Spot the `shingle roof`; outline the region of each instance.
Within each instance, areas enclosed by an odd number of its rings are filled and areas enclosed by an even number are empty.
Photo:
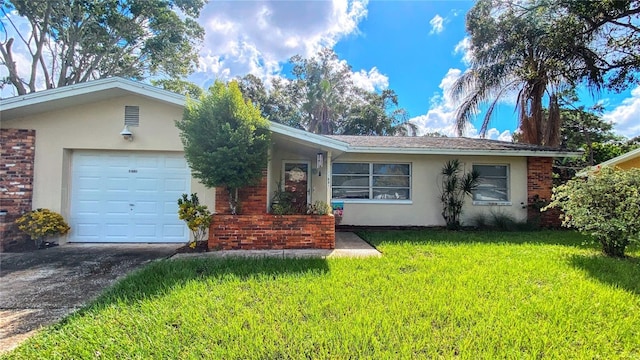
[[[387,136],[363,136],[341,135],[326,135],[330,138],[348,143],[352,147],[378,148],[382,149],[389,148],[436,150],[461,150],[471,151],[475,150],[488,151],[507,151],[511,150],[516,151],[557,152],[562,151],[561,149],[527,144],[506,142],[502,141],[483,139],[459,137],[409,137]]]

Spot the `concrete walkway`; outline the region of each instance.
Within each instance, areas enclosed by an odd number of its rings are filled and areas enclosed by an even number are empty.
[[[349,257],[353,258],[376,257],[381,257],[381,253],[357,235],[351,232],[336,232],[336,248],[332,250],[316,249],[294,249],[272,250],[229,250],[215,251],[204,253],[182,253],[174,255],[171,259],[182,258],[205,257],[225,258],[226,257],[270,257],[293,258],[334,258]]]

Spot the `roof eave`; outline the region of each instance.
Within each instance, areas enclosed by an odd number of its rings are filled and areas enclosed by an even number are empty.
[[[80,83],[14,97],[2,99],[2,106],[3,110],[11,110],[52,101],[62,100],[91,92],[95,92],[113,89],[120,89],[156,99],[180,106],[184,106],[186,102],[185,96],[178,94],[149,85],[144,84],[118,77],[112,77],[92,81]]]
[[[312,143],[312,144],[340,151],[349,151],[349,144],[345,142],[337,140],[321,135],[311,133],[303,130],[297,129],[278,123],[270,122],[270,130],[276,133]]]
[[[374,147],[354,146],[348,148],[345,152],[354,153],[370,153],[393,154],[429,155],[452,155],[487,156],[510,156],[545,157],[578,157],[583,156],[581,152],[546,151],[524,150],[478,150],[456,149],[435,149],[413,148],[388,148]]]
[[[628,152],[612,159],[606,161],[600,164],[596,165],[600,167],[616,165],[620,163],[624,162],[636,156],[636,155],[640,155],[640,148]]]

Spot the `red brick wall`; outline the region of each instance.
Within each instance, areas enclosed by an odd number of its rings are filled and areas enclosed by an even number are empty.
[[[267,210],[267,202],[268,198],[267,189],[267,169],[263,170],[263,175],[260,181],[257,185],[243,188],[238,190],[239,203],[239,214],[250,215],[265,214]],[[216,188],[215,209],[215,214],[230,214],[229,201],[229,195],[226,189],[222,188]]]
[[[531,205],[537,202],[547,202],[551,199],[553,184],[553,158],[547,157],[527,157],[527,183],[528,217],[530,221],[538,221],[541,227],[551,227],[555,228],[561,226],[560,213],[559,209],[551,209],[544,212],[540,212],[539,208]]]
[[[32,200],[35,146],[35,130],[13,129],[0,129],[0,249],[4,249],[23,241],[29,240],[27,236],[18,230],[14,223],[18,217],[32,209]]]
[[[259,215],[214,215],[212,221],[209,232],[208,248],[214,250],[234,250],[238,249],[251,250],[278,249],[335,249],[335,230],[334,217],[326,215],[275,215],[265,214]]]

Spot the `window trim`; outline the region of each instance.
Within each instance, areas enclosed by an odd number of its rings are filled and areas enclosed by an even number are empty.
[[[370,204],[374,203],[379,204],[413,204],[412,162],[376,161],[340,161],[338,162],[332,162],[332,170],[330,175],[331,183],[329,191],[331,192],[331,201],[335,201],[351,203],[365,203]],[[334,175],[341,176],[365,176],[365,174],[334,174],[333,169],[335,164],[367,164],[369,169],[368,176],[368,182],[369,198],[365,199],[361,198],[333,198],[333,190],[335,186],[333,183],[333,179]],[[409,199],[377,199],[373,198],[373,191],[377,188],[385,188],[380,186],[373,186],[373,182],[374,176],[407,176],[409,180],[409,184],[408,187],[395,187],[398,188],[407,188]],[[408,165],[408,175],[376,175],[372,172],[375,164],[398,165]]]
[[[501,206],[512,206],[511,181],[511,176],[510,165],[512,164],[506,163],[472,163],[472,169],[473,171],[475,166],[502,166],[506,168],[506,174],[505,178],[506,182],[506,186],[507,200],[477,200],[474,198],[472,204],[478,206],[488,206],[492,205]]]

